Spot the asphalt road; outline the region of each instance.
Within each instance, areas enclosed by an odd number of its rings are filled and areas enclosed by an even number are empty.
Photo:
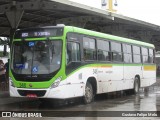
[[[58,103],[59,105],[51,100],[42,101],[38,99],[14,98],[10,98],[8,94],[8,92],[3,93],[3,95],[1,91],[0,98],[0,111],[4,112],[9,111],[14,111],[23,114],[26,112],[33,112],[37,113],[37,112],[41,114],[42,118],[29,118],[21,118],[21,116],[18,116],[18,118],[15,114],[14,117],[10,118],[0,118],[0,120],[8,120],[28,119],[33,120],[31,119],[38,120],[44,119],[46,120],[55,119],[60,120],[65,119],[72,120],[70,119],[83,120],[100,120],[104,119],[111,120],[156,120],[160,119],[160,112],[156,112],[160,110],[160,87],[159,80],[157,83],[150,87],[148,91],[143,90],[145,89],[140,89],[140,94],[135,95],[131,94],[126,94],[125,92],[121,92],[109,94],[105,94],[97,96],[94,102],[90,104],[84,105],[81,100],[80,98],[74,100],[62,101]],[[142,112],[137,115],[137,111],[141,111]]]

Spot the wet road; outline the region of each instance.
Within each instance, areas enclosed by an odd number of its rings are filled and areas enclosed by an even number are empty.
[[[155,85],[157,86],[153,86],[149,87],[149,91],[147,92],[142,89],[140,90],[140,94],[134,95],[131,94],[127,95],[127,94],[123,92],[115,94],[107,94],[101,95],[96,97],[95,101],[91,104],[85,105],[81,102],[81,99],[74,101],[71,100],[66,102],[62,102],[60,105],[54,104],[50,101],[43,101],[43,102],[37,99],[33,99],[28,101],[21,101],[12,103],[4,104],[0,104],[0,111],[18,111],[20,112],[25,110],[26,111],[39,111],[41,112],[46,111],[48,112],[47,116],[52,116],[53,113],[54,115],[54,111],[61,111],[66,114],[62,114],[62,116],[65,115],[64,116],[69,113],[69,117],[55,117],[53,118],[59,120],[65,119],[72,120],[70,119],[83,120],[100,120],[104,119],[111,120],[156,120],[160,119],[160,117],[123,117],[118,114],[122,114],[123,111],[131,111],[131,113],[134,111],[160,111],[160,89],[159,85]],[[73,114],[73,116],[80,111],[94,111],[104,112],[105,115],[97,115],[97,117],[93,117],[94,115],[93,114],[86,117],[82,115],[77,115],[81,117],[72,117]],[[111,114],[112,114],[117,117],[109,117],[105,114],[109,114],[105,111],[120,111],[120,113],[116,112],[116,113],[112,112]],[[22,118],[0,118],[1,119],[7,120],[9,119],[13,120],[22,119]],[[49,117],[45,118],[36,118],[40,120],[43,119],[48,120],[53,119],[52,117]],[[7,99],[8,96],[3,96],[3,98],[1,98],[1,101]],[[20,99],[18,98],[10,98],[13,99]],[[28,118],[28,119],[32,120],[32,118]],[[26,120],[27,118],[24,118]],[[33,118],[35,120],[37,119]]]

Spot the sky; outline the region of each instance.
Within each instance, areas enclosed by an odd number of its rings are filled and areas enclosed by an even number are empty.
[[[116,7],[117,11],[117,13],[123,15],[133,18],[137,19],[151,23],[158,25],[160,25],[160,0],[117,0],[118,6]],[[97,8],[102,9],[101,6],[101,0],[69,0],[72,1],[77,2],[83,4]],[[116,0],[112,0],[114,1]]]

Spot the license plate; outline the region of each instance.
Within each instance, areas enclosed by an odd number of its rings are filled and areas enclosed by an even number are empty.
[[[37,95],[35,94],[27,94],[27,97],[32,98],[37,98]]]

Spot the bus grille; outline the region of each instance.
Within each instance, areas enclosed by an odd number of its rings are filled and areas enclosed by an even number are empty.
[[[27,96],[29,94],[34,94],[38,96],[36,97],[41,97],[45,95],[46,91],[47,90],[18,90],[18,93],[22,96]]]

